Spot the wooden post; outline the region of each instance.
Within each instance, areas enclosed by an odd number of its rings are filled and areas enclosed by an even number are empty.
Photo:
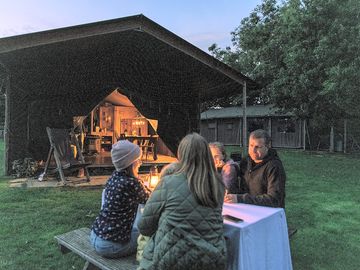
[[[272,139],[272,119],[270,116],[268,124],[269,134]]]
[[[331,125],[330,134],[330,146],[329,150],[330,152],[334,152],[334,127],[335,126]]]
[[[242,91],[243,95],[243,131],[243,155],[244,157],[247,152],[247,121],[246,108],[247,104],[246,100],[247,92],[247,87],[246,80],[243,85]]]
[[[303,149],[305,152],[306,148],[306,121],[305,119],[301,121],[303,121],[303,139],[302,137],[303,141],[302,139],[303,143]]]
[[[343,145],[344,143],[343,148],[343,152],[346,153],[347,153],[346,146],[347,148],[347,119],[344,119],[344,140]]]
[[[237,135],[239,139],[236,143],[239,143],[240,148],[242,145],[242,117],[239,117],[238,130],[238,135]]]
[[[10,136],[9,131],[10,125],[9,127],[10,115],[10,88],[10,76],[9,73],[6,77],[5,88],[5,114],[4,133],[5,154],[4,156],[5,160],[4,165],[5,171],[5,175],[9,175],[12,169],[11,167],[11,163],[9,163],[9,134]]]
[[[218,119],[215,119],[215,141],[218,141]]]

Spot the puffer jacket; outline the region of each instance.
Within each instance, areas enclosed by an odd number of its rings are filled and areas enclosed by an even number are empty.
[[[141,219],[138,225],[141,235],[152,236],[145,247],[139,269],[148,269],[159,270],[164,269],[179,270],[184,269],[188,270],[213,269],[225,269],[226,265],[226,246],[223,234],[222,204],[216,208],[204,207],[197,202],[190,191],[187,180],[183,174],[175,175],[165,176],[155,189],[147,202]]]
[[[279,158],[275,149],[269,149],[268,153],[260,163],[254,163],[250,157],[241,161],[241,176],[240,191],[241,195],[237,195],[237,201],[240,203],[245,203],[265,206],[285,208],[285,186],[286,176],[284,168],[280,159]]]

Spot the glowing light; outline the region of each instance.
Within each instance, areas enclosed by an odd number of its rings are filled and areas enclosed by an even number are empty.
[[[149,187],[151,188],[153,188],[158,184],[159,180],[159,176],[157,175],[152,175],[150,176]]]
[[[160,177],[157,166],[154,167],[153,166],[150,170],[149,189],[150,188],[155,188],[159,181],[159,175]]]

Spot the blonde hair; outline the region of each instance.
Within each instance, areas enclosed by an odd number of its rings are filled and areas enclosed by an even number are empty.
[[[207,142],[203,137],[196,133],[191,133],[184,137],[179,144],[177,155],[179,160],[174,169],[174,174],[182,173],[186,176],[190,190],[196,199],[201,205],[214,208],[218,206],[222,203],[224,194],[224,184],[216,171],[212,156]]]
[[[171,163],[165,166],[161,171],[160,175],[160,179],[168,175],[170,175],[174,173],[175,172],[178,165],[178,163],[176,162],[172,163]]]

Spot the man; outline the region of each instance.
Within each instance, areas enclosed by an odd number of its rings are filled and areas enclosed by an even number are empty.
[[[285,185],[286,175],[282,163],[277,154],[276,150],[270,148],[270,143],[271,139],[269,135],[266,131],[259,129],[250,133],[249,140],[248,155],[247,159],[242,161],[241,168],[240,194],[227,194],[225,198],[225,202],[236,203],[244,203],[274,207],[285,207]]]

